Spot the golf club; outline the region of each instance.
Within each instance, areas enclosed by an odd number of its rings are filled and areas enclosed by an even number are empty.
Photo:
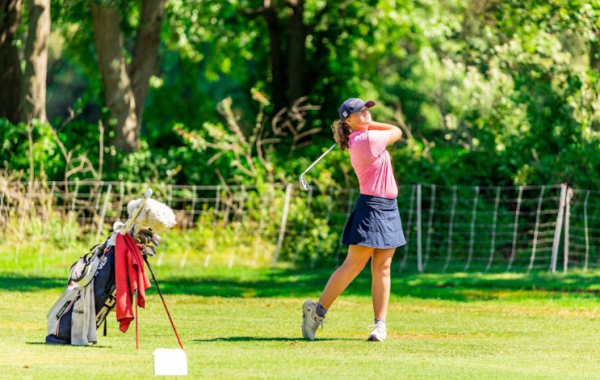
[[[300,182],[302,190],[307,191],[309,190],[310,186],[308,182],[304,177],[304,173],[305,174],[317,163],[334,148],[336,147],[337,143],[334,143],[330,148],[315,161],[300,175]]]

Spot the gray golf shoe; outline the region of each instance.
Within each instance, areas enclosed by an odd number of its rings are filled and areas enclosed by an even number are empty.
[[[382,342],[386,340],[386,326],[384,322],[380,321],[373,325],[373,329],[371,333],[368,338],[368,341],[375,341]]]
[[[303,338],[311,341],[315,340],[315,334],[320,325],[322,327],[326,317],[321,317],[316,314],[317,305],[310,300],[306,300],[302,307],[303,313],[302,330]]]

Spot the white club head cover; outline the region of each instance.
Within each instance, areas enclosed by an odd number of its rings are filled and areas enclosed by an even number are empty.
[[[158,201],[152,199],[148,199],[135,222],[136,230],[143,228],[151,228],[154,233],[161,233],[171,228],[176,225],[176,218],[172,209],[166,205]],[[138,199],[129,202],[127,206],[128,215],[131,217],[140,200]]]

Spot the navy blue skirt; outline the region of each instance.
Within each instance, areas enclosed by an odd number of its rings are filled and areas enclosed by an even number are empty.
[[[395,248],[406,244],[396,199],[392,199],[360,194],[355,204],[354,208],[347,221],[343,233],[342,243],[346,245],[359,245],[382,249]]]

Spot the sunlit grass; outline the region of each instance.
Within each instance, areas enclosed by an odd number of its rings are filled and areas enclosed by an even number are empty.
[[[194,252],[181,267],[182,250],[166,251],[159,266],[154,258],[153,265],[188,355],[190,375],[196,378],[498,378],[595,378],[600,371],[597,359],[600,354],[600,312],[597,295],[600,273],[575,273],[567,275],[502,273],[488,274],[470,273],[438,274],[394,273],[390,309],[388,315],[388,340],[382,344],[367,342],[368,325],[373,323],[370,296],[370,273],[366,269],[331,308],[324,329],[319,331],[315,342],[303,342],[300,331],[300,306],[305,298],[317,298],[333,268],[315,270],[234,265],[231,269],[218,260],[205,267],[202,252]],[[127,334],[119,333],[113,313],[109,316],[108,337],[98,334],[99,345],[86,347],[58,347],[45,345],[45,314],[64,288],[69,265],[81,255],[78,249],[72,249],[63,260],[63,252],[50,248],[40,264],[38,251],[24,246],[17,265],[9,248],[0,245],[0,378],[63,378],[77,375],[87,378],[139,378],[153,376],[152,352],[156,348],[177,348],[177,343],[155,288],[150,289],[146,310],[140,310],[141,350],[135,351],[134,324]]]

